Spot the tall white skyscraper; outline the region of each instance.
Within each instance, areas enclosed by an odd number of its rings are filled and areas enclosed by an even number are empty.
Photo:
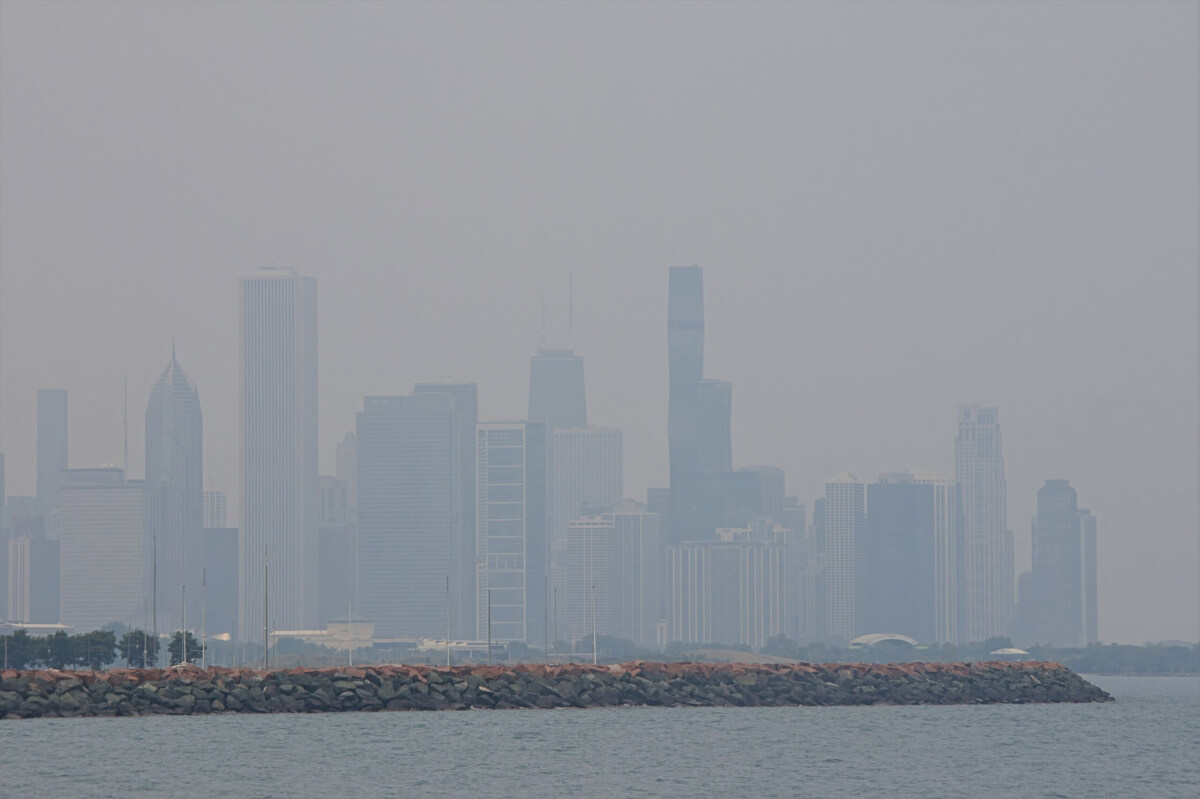
[[[844,645],[858,634],[856,629],[857,617],[858,579],[862,556],[861,549],[865,534],[865,485],[852,475],[843,475],[825,484],[824,521],[825,627],[825,634],[830,639]]]
[[[147,406],[145,419],[146,481],[143,571],[147,605],[154,616],[155,629],[174,629],[179,625],[184,577],[185,541],[200,533],[203,525],[203,424],[198,392],[177,362],[173,345],[171,360],[152,390]]]
[[[53,514],[53,525],[60,544],[60,621],[82,632],[95,630],[113,621],[141,625],[147,612],[143,582],[144,481],[126,481],[120,468],[66,470],[64,474],[58,509]]]
[[[913,478],[913,483],[933,486],[934,556],[934,629],[936,642],[959,643],[960,622],[959,615],[959,587],[958,582],[961,565],[961,549],[962,523],[960,491],[957,481],[952,478],[930,474],[916,474]]]
[[[1006,484],[1001,433],[997,408],[965,403],[959,407],[957,435],[955,441],[955,477],[961,487],[963,516],[963,571],[960,585],[962,638],[965,642],[982,641],[990,637],[1009,635],[1014,607],[1014,567],[1012,535],[1007,526]]]
[[[261,642],[264,628],[264,560],[269,546],[269,621],[272,629],[304,629],[315,625],[317,613],[317,523],[319,512],[317,413],[317,285],[315,279],[302,277],[290,269],[265,269],[241,280],[239,297],[240,449],[239,630],[244,640]]]

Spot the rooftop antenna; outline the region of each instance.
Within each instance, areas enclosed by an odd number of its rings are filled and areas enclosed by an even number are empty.
[[[569,284],[568,307],[568,349],[573,349],[573,271],[569,270]]]

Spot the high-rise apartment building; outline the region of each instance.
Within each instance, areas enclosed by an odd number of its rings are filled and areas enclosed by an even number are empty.
[[[142,565],[146,607],[150,608],[157,629],[176,629],[181,617],[182,588],[185,584],[185,541],[200,534],[204,526],[203,481],[203,424],[198,392],[179,365],[172,345],[171,360],[151,391],[145,414],[145,464],[146,468]],[[193,585],[192,590],[198,593],[199,585]]]
[[[934,641],[941,643],[959,643],[961,639],[960,598],[959,581],[963,568],[963,525],[961,501],[961,488],[954,478],[931,474],[918,474],[913,477],[913,483],[931,486],[933,490],[933,520],[934,528],[933,545]]]
[[[996,408],[969,404],[959,406],[957,435],[955,441],[955,478],[960,485],[963,514],[963,570],[959,588],[962,637],[967,643],[1009,634],[1014,606],[1014,565],[1012,536],[1007,526],[1007,496],[1001,431]]]
[[[545,422],[550,429],[561,428],[578,428],[587,426],[585,382],[583,359],[569,350],[539,349],[538,354],[531,358],[528,418],[532,421]]]
[[[60,547],[60,621],[82,632],[98,629],[111,622],[121,622],[131,626],[144,624],[150,610],[145,606],[146,594],[143,587],[144,481],[126,481],[123,470],[114,468],[64,470],[58,509],[53,513],[53,525]]]
[[[489,605],[492,639],[500,641],[521,641],[540,646],[545,643],[548,622],[546,598],[550,592],[547,544],[549,517],[549,436],[545,422],[486,422],[477,426],[477,537],[477,635],[481,639],[487,635]]]
[[[1082,646],[1086,640],[1085,607],[1084,552],[1082,526],[1083,518],[1079,512],[1076,491],[1067,480],[1047,480],[1037,494],[1037,513],[1032,522],[1032,567],[1029,589],[1032,613],[1022,614],[1030,622],[1030,628],[1024,631],[1032,642],[1067,647]]]
[[[43,513],[47,513],[56,506],[63,479],[62,472],[68,468],[68,392],[64,389],[38,389],[37,397],[37,494]]]
[[[373,621],[380,637],[445,637],[447,624],[459,616],[456,605],[459,592],[460,479],[460,426],[453,394],[421,393],[408,396],[366,397],[357,418],[358,480],[357,542],[357,601],[354,614]],[[462,634],[451,623],[451,635]]]
[[[825,605],[824,635],[829,640],[844,645],[858,635],[858,599],[863,545],[865,530],[864,485],[852,475],[843,475],[825,484],[822,522],[824,543],[823,554]]]
[[[261,642],[266,622],[273,629],[308,629],[315,625],[317,610],[317,537],[319,508],[318,469],[317,283],[289,269],[264,269],[240,280],[239,304],[240,449],[239,630],[245,640]],[[269,619],[264,619],[264,579],[269,587]]]
[[[457,430],[456,434],[459,448],[457,488],[458,492],[457,509],[459,524],[456,553],[457,575],[452,579],[456,592],[456,626],[461,637],[469,637],[476,629],[476,482],[477,478],[475,433],[478,420],[478,386],[474,383],[419,383],[414,386],[414,394],[444,394],[453,397]]]

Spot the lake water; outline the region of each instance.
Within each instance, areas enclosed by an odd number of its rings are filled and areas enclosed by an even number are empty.
[[[9,797],[444,797],[794,797],[1193,797],[1200,796],[1200,678],[1090,677],[1119,701],[1100,705],[950,706],[831,708],[628,708],[584,710],[64,719],[0,721],[0,796]]]

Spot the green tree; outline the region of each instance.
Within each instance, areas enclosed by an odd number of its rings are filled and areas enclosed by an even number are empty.
[[[74,663],[95,670],[101,670],[112,663],[115,659],[116,641],[114,631],[98,630],[83,634],[73,636]]]
[[[158,662],[159,652],[159,641],[150,633],[143,630],[130,630],[123,635],[117,643],[117,647],[121,657],[130,668],[147,668],[155,666]]]
[[[18,629],[11,635],[5,637],[7,668],[19,670],[24,670],[36,665],[41,658],[38,650],[44,648],[42,640],[30,637],[24,629]]]
[[[53,634],[42,639],[44,647],[44,654],[40,659],[48,668],[57,669],[64,669],[69,665],[75,665],[75,641],[64,630],[58,630]]]
[[[181,664],[184,659],[184,633],[177,631],[168,646],[169,661],[172,666]],[[190,631],[186,635],[186,650],[187,662],[194,664],[200,660],[203,649]]]

